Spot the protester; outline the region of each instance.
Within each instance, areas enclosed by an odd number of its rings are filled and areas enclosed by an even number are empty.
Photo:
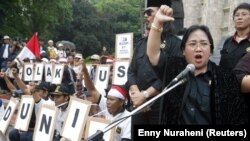
[[[90,72],[90,77],[92,81],[95,81],[95,78],[97,69],[97,65],[100,64],[100,56],[96,54],[94,54],[90,57],[92,65]]]
[[[224,124],[229,125],[246,124],[247,122],[246,106],[242,97],[239,93],[239,89],[236,78],[232,75],[226,73],[214,63],[209,60],[209,58],[212,53],[214,46],[212,37],[208,28],[202,25],[196,25],[189,27],[183,37],[181,45],[185,58],[169,57],[160,51],[160,40],[161,30],[160,30],[165,22],[170,22],[174,20],[172,16],[173,11],[168,5],[162,5],[156,14],[154,21],[151,26],[151,30],[149,34],[147,48],[147,53],[150,59],[152,65],[157,66],[159,68],[165,68],[165,74],[166,83],[163,85],[168,85],[170,81],[174,79],[177,74],[183,70],[187,64],[193,64],[195,67],[194,73],[188,73],[187,78],[187,84],[180,86],[168,93],[164,97],[164,104],[161,123],[163,124],[208,125],[217,125]]]
[[[13,52],[14,48],[13,50],[11,43],[10,38],[8,35],[5,35],[3,38],[3,43],[0,48],[0,67],[1,69],[6,67],[7,63],[7,59],[11,57],[12,57]]]
[[[249,3],[241,3],[234,9],[233,14],[233,19],[236,31],[234,35],[228,38],[225,42],[221,51],[221,55],[220,66],[231,71],[242,57],[248,52],[250,52],[250,5]]]
[[[235,34],[227,39],[226,40],[221,51],[221,59],[219,65],[228,71],[232,71],[241,58],[247,53],[250,52],[250,4],[248,3],[241,3],[234,9],[233,14],[233,19],[236,31]],[[248,103],[248,108],[249,106],[248,113],[249,117],[248,118],[250,121],[250,92],[246,92],[242,91],[243,94],[245,98],[246,103]],[[242,78],[237,75],[237,79],[241,85]]]
[[[51,93],[51,97],[54,101],[55,103],[55,107],[56,105],[58,109],[59,107],[59,111],[56,123],[56,127],[55,132],[53,139],[53,141],[60,141],[61,137],[62,138],[60,134],[62,129],[63,124],[65,120],[66,114],[66,112],[70,98],[70,91],[66,84],[61,84],[59,87],[58,85],[54,92]]]
[[[247,94],[245,93],[250,93],[250,63],[249,65],[250,59],[250,53],[247,53],[244,57],[243,56],[235,67],[234,70],[233,70],[236,75],[238,79],[241,84],[241,92]]]
[[[150,63],[147,54],[146,56],[147,40],[147,36],[137,42],[135,51],[131,62],[128,71],[128,80],[126,84],[129,89],[130,97],[133,104],[133,109],[141,105],[148,100],[156,95],[160,93],[163,87],[162,83],[163,79],[163,69],[154,69],[158,71],[155,72]],[[159,99],[145,109],[141,112],[137,114],[132,117],[132,125],[147,125],[160,124],[161,107],[160,106],[163,101]],[[164,30],[161,35],[161,41],[162,51],[163,51],[170,56],[182,56],[180,46],[181,40],[171,32],[172,27],[168,26],[172,24],[169,24],[165,26]],[[162,4],[166,4],[170,6],[172,2],[168,1],[163,1],[147,0],[147,7],[144,13],[144,17],[146,25],[146,29],[151,30],[151,24],[157,11]],[[132,135],[133,133],[133,126],[132,127]]]
[[[36,121],[36,116],[37,118],[38,111],[41,107],[44,104],[52,106],[55,105],[53,101],[48,98],[48,93],[50,86],[45,82],[43,82],[38,85],[30,85],[28,88],[25,84],[19,77],[18,74],[18,69],[16,68],[12,68],[12,72],[16,82],[18,86],[23,92],[24,94],[28,95],[32,95],[34,99],[35,103],[31,117],[31,119],[29,125],[28,131],[20,131],[16,129],[14,129],[10,131],[9,136],[10,141],[32,141],[34,129]]]
[[[127,97],[127,92],[120,86],[112,86],[109,92],[108,93],[107,98],[102,94],[100,94],[94,85],[89,76],[88,71],[84,62],[83,63],[82,72],[84,76],[84,80],[88,93],[87,99],[93,103],[98,104],[103,112],[106,119],[109,119],[113,121],[119,119],[128,115],[129,113],[125,108],[125,104]],[[118,124],[115,128],[115,134],[114,141],[130,141],[131,139],[131,118],[129,118],[124,121]]]

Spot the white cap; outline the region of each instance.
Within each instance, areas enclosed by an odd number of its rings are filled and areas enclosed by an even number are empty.
[[[10,39],[10,37],[6,35],[2,38],[5,39]]]
[[[67,63],[67,58],[59,58],[58,62],[63,63]]]
[[[82,57],[83,59],[82,54],[78,53],[75,55],[75,58],[79,58],[82,59]]]
[[[50,61],[46,58],[42,58],[41,60],[46,63],[48,63]]]
[[[106,62],[109,63],[113,63],[114,62],[114,58],[110,56],[109,55],[106,59]]]
[[[95,60],[100,60],[100,56],[96,54],[93,55],[89,58]]]
[[[53,40],[49,40],[48,43],[51,43],[49,42],[53,43]]]
[[[57,60],[55,59],[50,59],[50,63],[51,62],[57,63]]]
[[[58,47],[63,47],[64,46],[61,42],[60,44],[59,42]]]

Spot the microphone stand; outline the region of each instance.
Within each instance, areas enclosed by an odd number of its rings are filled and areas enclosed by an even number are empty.
[[[169,88],[165,87],[163,91],[159,94],[155,96],[151,99],[144,103],[140,106],[135,109],[126,116],[116,120],[111,123],[106,127],[105,127],[103,131],[99,130],[94,134],[87,138],[85,141],[103,141],[103,137],[104,133],[105,133],[114,127],[128,118],[134,115],[141,110],[147,106],[151,104],[159,98],[166,94],[166,93],[170,91],[176,87],[185,83],[187,80],[188,79],[184,78],[182,79],[178,82],[170,87]]]

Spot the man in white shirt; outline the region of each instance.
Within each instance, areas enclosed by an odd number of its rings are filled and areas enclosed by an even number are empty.
[[[106,97],[98,91],[91,80],[87,69],[85,64],[83,62],[82,71],[82,72],[84,76],[84,82],[87,89],[89,95],[87,97],[88,100],[99,105],[102,111],[106,111],[104,117],[107,119],[111,119],[109,120],[114,121],[123,117],[125,117],[130,114],[128,113],[130,112],[125,109],[125,104],[127,100],[127,92],[120,86],[112,86]],[[115,136],[114,140],[117,141],[131,141],[131,117],[129,117],[115,127]]]

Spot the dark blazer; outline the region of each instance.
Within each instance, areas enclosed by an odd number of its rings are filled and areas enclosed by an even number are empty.
[[[219,125],[223,124],[230,125],[247,124],[248,121],[247,116],[247,107],[244,101],[243,97],[240,93],[240,87],[237,81],[236,77],[227,71],[225,71],[219,67],[214,63],[210,61],[208,65],[211,65],[212,71],[212,79],[210,95],[210,103],[211,107],[212,121],[214,125]],[[177,124],[179,116],[181,111],[180,110],[183,103],[182,102],[186,84],[179,86],[168,93],[164,97],[164,106],[162,112],[162,117],[161,124]],[[166,85],[185,68],[186,64],[185,60],[182,58],[178,58],[170,57],[166,63],[167,67],[166,66],[165,73],[169,74],[166,76]]]

